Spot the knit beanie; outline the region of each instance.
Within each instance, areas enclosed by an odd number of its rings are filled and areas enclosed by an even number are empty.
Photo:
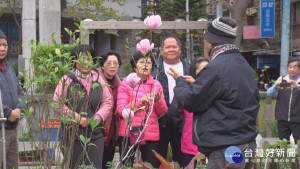
[[[1,29],[0,30],[0,39],[7,39],[6,35],[5,35]]]
[[[214,19],[208,26],[205,30],[203,35],[207,42],[208,42],[215,45],[226,44],[234,44],[236,36],[236,31],[237,29],[235,20],[231,18],[227,17],[221,17]]]

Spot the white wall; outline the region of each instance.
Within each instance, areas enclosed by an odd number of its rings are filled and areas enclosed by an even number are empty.
[[[140,6],[141,6],[141,0],[127,0],[123,6],[118,5],[116,2],[112,2],[112,0],[107,0],[104,2],[104,6],[109,7],[111,7],[119,12],[118,14],[121,15],[126,15],[130,17],[141,17],[141,9],[137,7]],[[67,2],[71,5],[76,3],[76,0],[67,0]]]

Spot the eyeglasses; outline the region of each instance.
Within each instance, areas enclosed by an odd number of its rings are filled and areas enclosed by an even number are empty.
[[[113,61],[115,62],[108,61],[110,62],[105,62],[105,64],[109,65],[112,66],[110,65],[117,66],[119,65],[119,62]]]
[[[136,63],[140,64],[144,64],[142,65],[148,64],[146,65],[152,65],[152,62],[148,61],[147,62],[147,63],[144,61],[139,61]]]
[[[2,43],[1,45],[0,43],[0,47],[6,47],[4,48],[8,47],[8,44]]]

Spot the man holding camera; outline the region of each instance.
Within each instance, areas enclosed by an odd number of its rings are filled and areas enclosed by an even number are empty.
[[[288,74],[284,76],[279,77],[272,87],[267,90],[267,95],[275,97],[278,92],[277,99],[275,110],[275,116],[278,123],[278,132],[280,140],[284,139],[289,140],[291,134],[292,134],[296,144],[300,137],[300,104],[298,103],[300,99],[300,78],[299,74],[300,70],[299,59],[297,58],[290,58],[288,62]]]

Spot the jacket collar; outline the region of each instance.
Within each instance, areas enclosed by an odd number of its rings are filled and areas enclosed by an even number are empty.
[[[183,69],[185,70],[183,70],[185,75],[189,73],[189,64],[180,57],[180,61],[181,61],[183,65]],[[158,61],[159,69],[160,72],[165,72],[164,68],[163,59],[161,56]],[[157,70],[155,69],[154,69],[155,71]]]
[[[290,81],[290,77],[287,73],[287,75],[282,77],[282,79],[284,79],[286,81]],[[300,82],[300,78],[298,74],[298,78],[296,82],[298,85]]]

